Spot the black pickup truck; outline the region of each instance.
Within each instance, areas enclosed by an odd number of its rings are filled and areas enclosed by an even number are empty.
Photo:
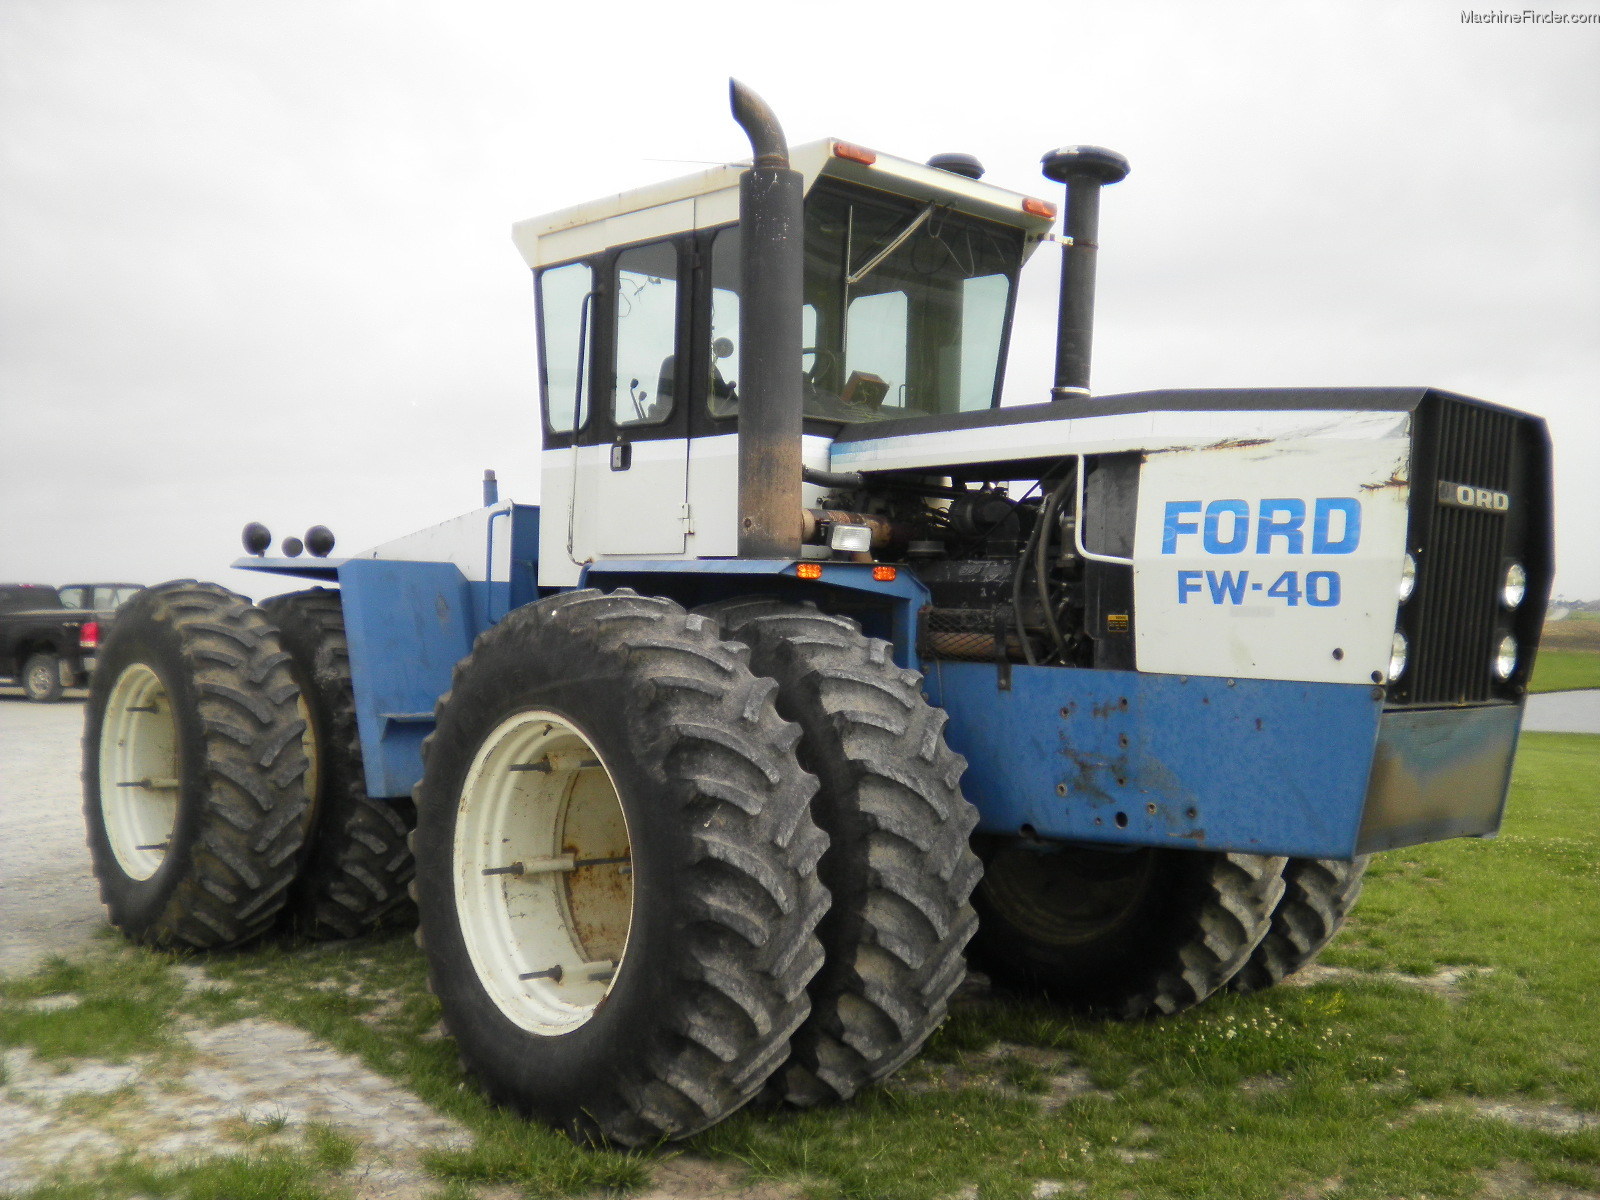
[[[59,699],[64,688],[86,685],[93,668],[102,631],[120,602],[139,589],[136,585],[73,585],[63,588],[34,584],[0,584],[0,682],[11,681],[21,686],[29,699],[43,703]]]

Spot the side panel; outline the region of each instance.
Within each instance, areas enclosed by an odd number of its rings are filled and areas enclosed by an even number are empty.
[[[962,790],[980,811],[980,830],[1014,834],[1026,826],[1041,837],[1109,844],[1168,846],[1337,858],[1355,854],[1382,705],[1368,686],[1154,675],[1013,665],[1008,689],[999,689],[995,665],[942,661],[926,664],[929,697],[949,713],[949,743],[969,760]]]
[[[1410,441],[1402,435],[1373,440],[1306,438],[1148,454],[1140,472],[1134,559],[1136,661],[1139,671],[1370,685],[1387,679],[1406,541]]]
[[[453,666],[468,653],[479,628],[480,598],[455,564],[435,562],[404,562],[352,559],[341,566],[339,576],[368,791],[375,796],[407,796],[422,773],[421,742],[433,728],[435,702],[449,687]]]
[[[542,452],[542,508],[539,585],[543,587],[576,587],[587,564],[638,556],[669,562],[730,557],[737,553],[737,435],[721,434],[687,440],[687,491],[679,477],[655,492],[626,494],[612,482],[628,474],[609,471],[610,446],[551,449]],[[809,434],[802,439],[802,457],[807,467],[826,468],[830,440]],[[635,442],[635,472],[642,468],[641,454],[684,454],[683,441]],[[674,551],[663,541],[643,549],[633,530],[658,527],[670,523],[677,538]],[[823,490],[806,484],[802,492],[803,503],[815,505]],[[580,494],[576,508],[571,507],[575,464]]]

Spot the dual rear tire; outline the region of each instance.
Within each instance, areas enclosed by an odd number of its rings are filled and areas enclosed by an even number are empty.
[[[112,923],[137,942],[202,951],[238,945],[285,921],[296,931],[316,937],[348,937],[408,916],[410,802],[370,799],[365,788],[338,592],[316,590],[275,598],[258,607],[216,585],[182,581],[144,590],[124,607],[103,648],[88,698],[84,746],[85,816],[94,870]]]
[[[250,601],[215,585],[185,581],[145,590],[126,604],[102,650],[86,707],[84,750],[85,816],[93,868],[112,924],[135,941],[168,948],[220,949],[244,942],[270,929],[288,897],[312,821],[306,712],[277,631]]]

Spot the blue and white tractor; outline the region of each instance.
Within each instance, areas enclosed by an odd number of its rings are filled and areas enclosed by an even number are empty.
[[[581,1138],[636,1146],[705,1129],[759,1095],[801,1106],[847,1099],[915,1055],[973,962],[1000,987],[1037,991],[1083,1011],[1136,1019],[1176,1013],[1223,989],[1264,989],[1310,961],[1346,919],[1371,852],[1498,830],[1552,569],[1548,437],[1539,418],[1422,387],[1088,392],[1099,189],[1127,174],[1121,156],[1089,146],[1047,154],[1045,175],[1067,186],[1063,234],[1052,202],[994,187],[966,155],[916,163],[832,139],[789,148],[769,108],[735,83],[733,113],[752,141],[752,159],[517,224],[513,237],[537,284],[543,503],[499,502],[365,552],[337,558],[320,526],[278,558],[255,526],[239,566],[320,584],[257,606],[215,585],[171,582],[130,600],[103,649],[86,720],[86,813],[97,875],[114,924],[145,944],[201,949],[236,945],[282,922],[313,936],[343,936],[418,917],[431,983],[467,1069],[492,1098]],[[1055,384],[1046,403],[998,406],[1021,269],[1046,241],[1064,255]]]

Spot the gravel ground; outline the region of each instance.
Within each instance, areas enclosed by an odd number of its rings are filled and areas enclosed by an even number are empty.
[[[80,740],[84,709],[81,699],[52,704],[33,704],[9,689],[0,695],[0,810],[5,814],[9,835],[0,841],[0,974],[25,973],[50,953],[73,954],[107,924],[90,868],[82,818],[79,773]]]
[[[118,1063],[74,1059],[69,1068],[37,1060],[25,1046],[0,1053],[0,1190],[30,1187],[63,1163],[81,1169],[131,1151],[167,1159],[239,1150],[226,1133],[242,1121],[272,1117],[285,1126],[280,1142],[292,1146],[305,1126],[321,1121],[341,1129],[360,1145],[358,1169],[347,1179],[357,1200],[422,1200],[439,1186],[416,1167],[416,1152],[423,1147],[466,1145],[468,1133],[387,1079],[298,1029],[258,1019],[212,1028],[183,1028],[190,1060],[178,1067],[146,1056]],[[107,924],[90,868],[80,807],[79,746],[84,709],[81,699],[46,705],[29,703],[18,694],[0,694],[0,805],[10,821],[10,836],[0,842],[0,975],[24,974],[50,954],[78,956]],[[200,968],[179,968],[192,985],[206,986]],[[99,1100],[91,1116],[74,1107],[73,1100]]]

